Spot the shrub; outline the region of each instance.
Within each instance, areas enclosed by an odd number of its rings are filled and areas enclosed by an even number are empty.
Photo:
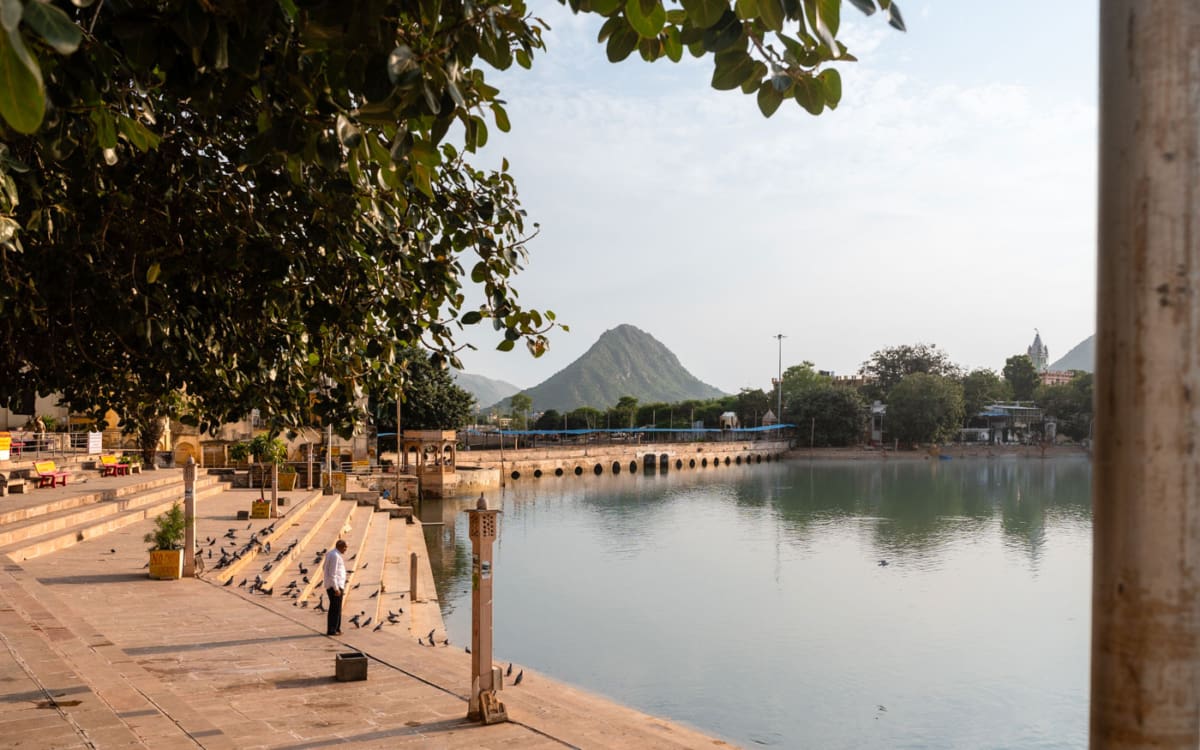
[[[160,515],[155,520],[156,529],[144,535],[144,542],[152,544],[148,551],[181,549],[184,543],[187,520],[182,507],[177,501],[171,508]]]

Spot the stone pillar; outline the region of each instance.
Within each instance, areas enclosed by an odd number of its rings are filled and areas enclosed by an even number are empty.
[[[196,463],[193,457],[189,457],[183,468],[184,493],[185,537],[183,555],[183,577],[195,577],[196,535],[196,503],[195,499]]]
[[[270,516],[272,519],[277,518],[279,514],[278,509],[278,486],[279,464],[272,460],[271,469],[271,503]]]
[[[476,509],[464,511],[469,514],[469,535],[472,545],[472,614],[471,689],[467,718],[489,724],[507,720],[504,705],[496,698],[496,691],[499,687],[493,667],[493,569],[492,560],[493,544],[498,534],[499,510],[489,510],[481,493]]]
[[[1197,748],[1200,738],[1200,451],[1200,188],[1200,4],[1175,0],[1105,0],[1101,3],[1100,178],[1095,444],[1093,478],[1094,532],[1090,739],[1092,748]]]

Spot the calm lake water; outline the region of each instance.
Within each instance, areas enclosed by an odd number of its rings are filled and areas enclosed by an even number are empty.
[[[792,748],[1076,748],[1086,746],[1089,666],[1091,547],[1090,466],[1086,459],[1006,459],[882,463],[797,461],[740,467],[601,477],[564,477],[516,482],[489,500],[503,499],[495,568],[495,647],[498,659],[524,665],[654,714],[677,720],[741,745]],[[427,530],[451,642],[470,643],[469,543],[464,514],[445,508],[446,526]]]

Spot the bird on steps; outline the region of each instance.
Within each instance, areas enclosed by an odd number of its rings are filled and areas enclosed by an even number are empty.
[[[514,687],[518,685],[522,682],[523,678],[523,668],[518,674],[513,683]]]

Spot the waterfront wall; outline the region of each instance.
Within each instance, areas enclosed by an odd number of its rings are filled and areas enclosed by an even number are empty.
[[[643,471],[647,469],[685,471],[748,464],[755,464],[777,460],[789,449],[788,441],[747,441],[566,446],[543,447],[515,450],[459,451],[458,466],[479,467],[478,481],[474,484],[482,489],[492,485],[479,484],[492,477],[490,470],[495,470],[496,481],[530,481],[546,476],[584,476]]]

